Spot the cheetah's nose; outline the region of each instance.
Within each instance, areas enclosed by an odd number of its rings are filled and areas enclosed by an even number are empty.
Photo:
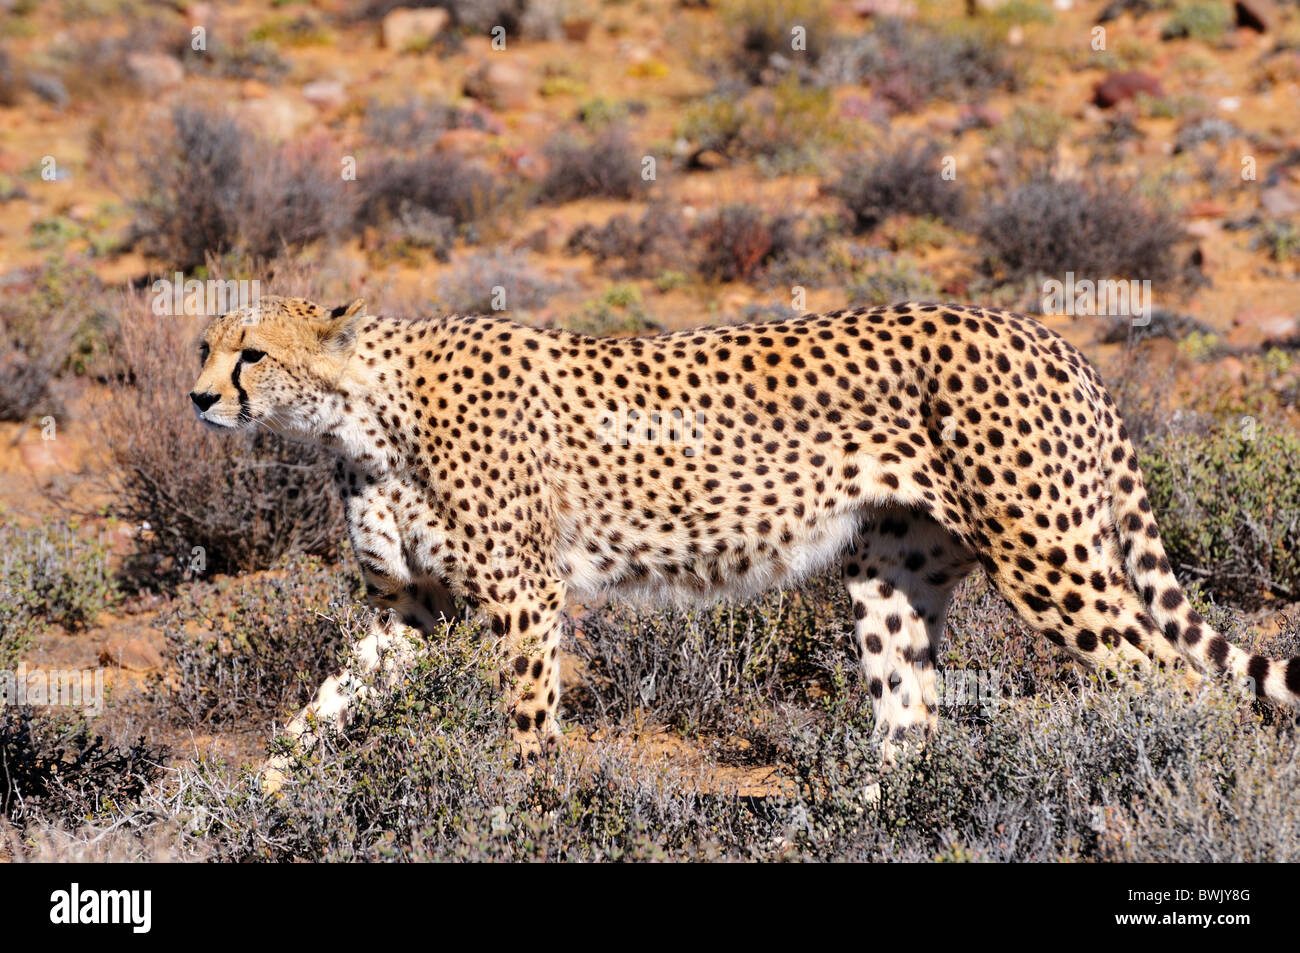
[[[219,395],[211,392],[198,393],[192,391],[189,396],[200,412],[204,412],[212,406],[219,399]]]

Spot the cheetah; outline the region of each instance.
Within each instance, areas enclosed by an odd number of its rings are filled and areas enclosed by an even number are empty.
[[[866,680],[886,767],[910,743],[921,745],[937,725],[936,664],[952,589],[978,564],[1031,629],[1096,669],[1184,664],[1188,679],[1221,673],[1251,685],[1259,697],[1294,706],[1300,697],[1300,657],[1275,661],[1233,646],[1193,610],[1171,570],[1126,430],[1097,372],[1074,347],[1030,317],[980,307],[914,303],[634,337],[598,338],[480,315],[407,320],[370,316],[360,301],[331,310],[305,299],[265,297],[255,306],[215,318],[201,336],[201,373],[190,396],[200,422],[224,433],[259,427],[334,450],[349,533],[371,604],[382,611],[343,672],[327,680],[286,732],[307,745],[320,724],[342,725],[367,671],[401,672],[416,644],[453,615],[453,596],[486,615],[501,658],[502,706],[518,757],[529,763],[556,745],[561,625],[566,601],[619,597],[678,603],[745,598],[838,563],[851,600],[855,648]],[[267,766],[266,785],[283,780],[283,758]]]

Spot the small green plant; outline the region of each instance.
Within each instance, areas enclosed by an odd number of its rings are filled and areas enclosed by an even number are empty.
[[[953,230],[931,216],[900,216],[889,219],[880,232],[892,251],[912,252],[927,248],[944,248],[955,242],[955,234]]]
[[[333,34],[314,16],[307,14],[301,14],[297,16],[281,15],[268,18],[252,30],[249,36],[253,41],[274,43],[282,46],[299,47],[329,45],[335,42]]]
[[[661,293],[666,293],[689,284],[690,276],[684,272],[670,269],[662,272],[654,278],[655,289]]]
[[[937,292],[935,282],[909,262],[887,261],[873,263],[860,270],[850,279],[847,289],[850,306],[878,306],[912,300],[930,300]]]
[[[1067,118],[1051,107],[1029,103],[1016,106],[1003,124],[996,127],[993,138],[1014,150],[1024,150],[1040,152],[1051,152],[1070,126]]]
[[[630,109],[628,102],[612,100],[605,97],[596,97],[582,101],[577,111],[577,119],[589,128],[596,129],[624,122],[629,117]]]
[[[1184,337],[1179,343],[1179,351],[1193,362],[1201,362],[1211,359],[1219,352],[1221,345],[1218,335],[1211,332],[1205,332],[1198,330],[1193,330]]]
[[[824,153],[835,137],[836,124],[833,117],[833,103],[828,89],[801,82],[797,75],[791,74],[773,87],[753,91],[743,96],[721,94],[705,97],[688,108],[677,127],[677,136],[692,144],[697,155],[712,151],[734,160],[753,159],[765,176],[819,170],[824,163]]]
[[[656,329],[659,324],[643,309],[641,294],[637,287],[631,284],[617,284],[609,287],[597,300],[588,303],[581,311],[569,317],[565,324],[569,329],[578,333],[596,336],[612,334],[639,333]]]
[[[1256,247],[1263,248],[1274,262],[1283,262],[1300,259],[1300,229],[1290,222],[1268,221],[1261,228],[1255,242]]]
[[[1162,28],[1161,37],[1165,40],[1184,38],[1209,42],[1219,39],[1232,26],[1232,13],[1229,4],[1211,1],[1195,0],[1177,7]]]

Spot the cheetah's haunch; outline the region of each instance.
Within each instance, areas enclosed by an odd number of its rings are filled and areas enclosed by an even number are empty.
[[[426,634],[451,610],[450,593],[484,609],[502,646],[506,710],[520,752],[531,757],[554,739],[561,612],[569,592],[687,601],[749,595],[839,562],[852,599],[856,639],[888,760],[913,729],[930,730],[937,719],[935,664],[951,590],[978,562],[1029,625],[1091,666],[1185,660],[1197,671],[1250,679],[1261,697],[1293,705],[1300,699],[1300,657],[1282,661],[1248,655],[1213,631],[1188,603],[1169,566],[1123,424],[1097,373],[1075,349],[1031,318],[954,305],[912,304],[632,338],[593,338],[481,316],[402,321],[365,316],[360,303],[330,311],[303,299],[264,298],[255,309],[218,317],[203,334],[203,370],[191,396],[204,424],[225,431],[260,425],[339,452],[338,482],[371,602]],[[288,731],[302,736],[314,717],[342,723],[357,672],[402,664],[411,655],[401,629],[386,619],[357,646],[352,670],[328,681]]]

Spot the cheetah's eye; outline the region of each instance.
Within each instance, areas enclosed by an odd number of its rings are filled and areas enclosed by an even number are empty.
[[[201,365],[206,364],[210,351],[209,345],[205,342],[200,344],[199,349],[199,353]]]
[[[241,351],[240,358],[241,362],[247,364],[252,364],[258,362],[265,356],[265,352],[254,349],[245,349]]]

